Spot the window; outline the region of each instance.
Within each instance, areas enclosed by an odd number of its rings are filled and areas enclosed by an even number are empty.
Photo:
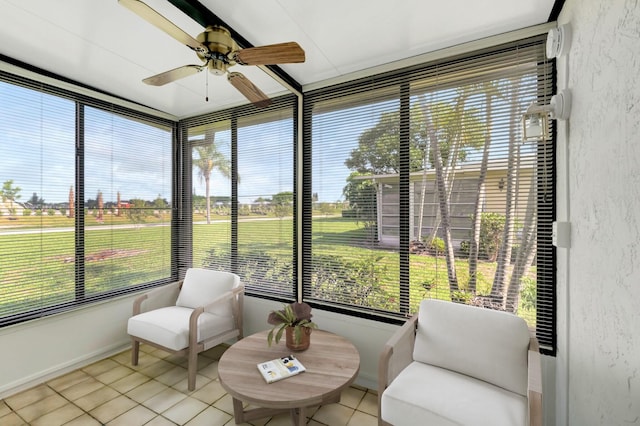
[[[1,74],[0,80],[0,156],[2,160],[0,212],[0,325],[6,325],[54,313],[85,303],[107,298],[148,285],[169,281],[174,275],[172,267],[172,160],[173,126],[171,122],[147,116],[8,74]]]
[[[166,279],[172,275],[171,265],[172,173],[172,138],[171,127],[159,126],[96,108],[84,107],[84,246],[84,282],[87,295],[98,294],[124,287]]]
[[[240,275],[250,295],[293,301],[301,288],[303,298],[321,308],[388,321],[400,321],[415,312],[422,298],[438,298],[511,311],[526,319],[549,354],[555,350],[555,253],[551,243],[551,226],[555,213],[554,143],[522,143],[520,117],[532,101],[548,103],[553,87],[553,64],[545,61],[544,35],[464,55],[304,93],[302,123],[298,123],[297,96],[281,96],[265,109],[248,105],[183,120],[176,123],[5,74],[0,74],[0,114],[11,119],[0,122],[1,198],[0,256],[10,261],[0,263],[0,326],[176,279],[179,272],[191,266],[228,270]],[[298,125],[302,126],[303,141],[297,141]]]
[[[552,92],[552,65],[544,59],[544,36],[442,61],[310,92],[305,98],[305,117],[311,129],[305,132],[303,169],[309,168],[305,182],[305,219],[311,232],[305,233],[304,296],[307,301],[339,311],[378,318],[403,318],[416,312],[422,298],[436,298],[507,310],[523,317],[536,332],[544,348],[554,351],[554,257],[549,234],[554,213],[554,151],[552,142],[522,143],[521,116],[532,101],[548,102]]]
[[[184,202],[191,211],[191,219],[181,221],[179,234],[187,247],[192,240],[194,266],[232,271],[240,276],[250,294],[292,298],[294,293],[295,250],[294,237],[295,222],[294,153],[295,126],[293,118],[295,97],[287,96],[274,101],[269,108],[257,109],[251,105],[186,120],[182,123],[187,141],[184,150],[191,172],[186,174],[185,186],[190,197]]]
[[[0,156],[2,163],[0,178],[2,186],[0,202],[0,259],[0,321],[13,317],[71,302],[75,299],[75,243],[76,235],[72,209],[69,203],[70,192],[75,184],[75,102],[0,81],[0,141]]]

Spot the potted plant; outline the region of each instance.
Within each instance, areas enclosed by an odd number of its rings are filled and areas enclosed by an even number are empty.
[[[274,339],[277,345],[282,337],[286,331],[286,346],[293,351],[301,351],[305,350],[309,347],[311,330],[318,327],[315,323],[311,321],[311,307],[306,303],[292,303],[284,306],[283,310],[275,310],[270,313],[268,317],[268,323],[274,325],[268,334],[267,339],[270,347]]]

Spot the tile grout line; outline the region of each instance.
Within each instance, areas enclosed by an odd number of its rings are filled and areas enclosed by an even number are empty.
[[[144,368],[139,365],[135,367],[131,366],[127,356],[130,349],[117,354],[48,381],[21,392],[17,395],[32,391],[40,386],[45,386],[47,395],[35,401],[30,402],[18,410],[14,410],[6,400],[14,396],[0,400],[9,410],[0,420],[5,416],[15,415],[23,424],[30,424],[18,412],[18,411],[38,403],[54,395],[62,398],[66,403],[49,411],[41,413],[32,423],[51,413],[64,407],[71,406],[79,410],[82,413],[72,419],[65,419],[63,425],[72,422],[85,415],[100,425],[104,424],[90,412],[122,396],[134,405],[111,419],[107,423],[111,422],[140,407],[150,411],[154,416],[144,423],[156,420],[159,416],[162,420],[176,424],[163,414],[189,398],[202,403],[208,406],[194,413],[189,413],[190,418],[182,423],[187,424],[210,408],[214,409],[232,418],[228,421],[233,421],[233,413],[226,410],[219,404],[229,393],[223,392],[215,400],[205,401],[193,396],[198,391],[212,383],[219,383],[219,378],[201,375],[207,379],[207,383],[193,391],[181,390],[177,387],[184,379],[178,381],[170,385],[157,379],[177,367],[185,369],[183,359],[172,355],[162,356],[155,356],[156,350],[147,351],[141,350],[145,357],[151,357],[156,360]],[[170,389],[185,396],[159,412],[143,404],[168,389]],[[103,402],[87,411],[75,402],[102,389],[108,389],[118,395]],[[363,393],[355,401],[355,409],[338,401],[339,405],[352,410],[345,423],[349,424],[357,412],[367,416],[377,417],[361,409],[369,392],[372,396],[376,395],[369,389],[353,385],[352,388]],[[116,364],[111,370],[122,367],[128,368],[131,372],[107,383],[96,378],[101,375],[109,372],[109,368],[88,368],[107,361],[111,361]],[[157,381],[164,389],[148,397],[143,402],[138,402],[127,394],[152,381]],[[101,386],[78,396],[73,400],[62,393],[66,390],[77,386],[90,379],[98,382]],[[114,384],[135,374],[141,374],[146,380],[123,392],[113,387]],[[49,383],[70,375],[80,373],[86,375],[87,377],[61,389],[57,390]],[[141,372],[160,362],[165,362],[171,365],[167,370],[154,375],[151,369],[145,373]],[[206,368],[218,361],[221,355],[218,348],[210,357],[205,353],[201,356],[209,362],[198,370]],[[326,424],[313,417],[319,413],[318,409],[307,419],[318,424]],[[269,425],[275,418],[271,417],[263,420],[257,424]],[[73,395],[73,392],[66,392],[67,395]],[[94,371],[93,375],[88,371]],[[232,424],[228,422],[224,424]]]

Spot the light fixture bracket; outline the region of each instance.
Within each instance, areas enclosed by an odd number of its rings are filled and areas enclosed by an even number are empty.
[[[552,97],[548,105],[539,105],[534,102],[531,103],[524,114],[522,119],[523,123],[523,139],[526,141],[546,140],[550,138],[548,119],[559,119],[566,120],[570,116],[571,96],[569,90],[562,90]]]
[[[555,95],[551,97],[550,104],[550,117],[553,119],[558,119],[565,120],[569,118],[571,106],[571,95],[569,90],[561,90]]]

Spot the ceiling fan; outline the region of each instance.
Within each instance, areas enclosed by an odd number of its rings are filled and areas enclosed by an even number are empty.
[[[119,3],[194,51],[203,63],[202,65],[185,65],[144,79],[143,82],[150,85],[161,86],[185,77],[196,74],[207,68],[213,75],[222,75],[227,74],[228,81],[251,102],[258,107],[266,107],[272,102],[260,89],[241,73],[227,71],[230,67],[237,64],[242,65],[271,65],[287,63],[301,63],[305,61],[305,51],[295,42],[289,42],[241,49],[232,38],[229,30],[219,25],[211,25],[195,38],[192,37],[162,15],[140,0],[118,0]]]

